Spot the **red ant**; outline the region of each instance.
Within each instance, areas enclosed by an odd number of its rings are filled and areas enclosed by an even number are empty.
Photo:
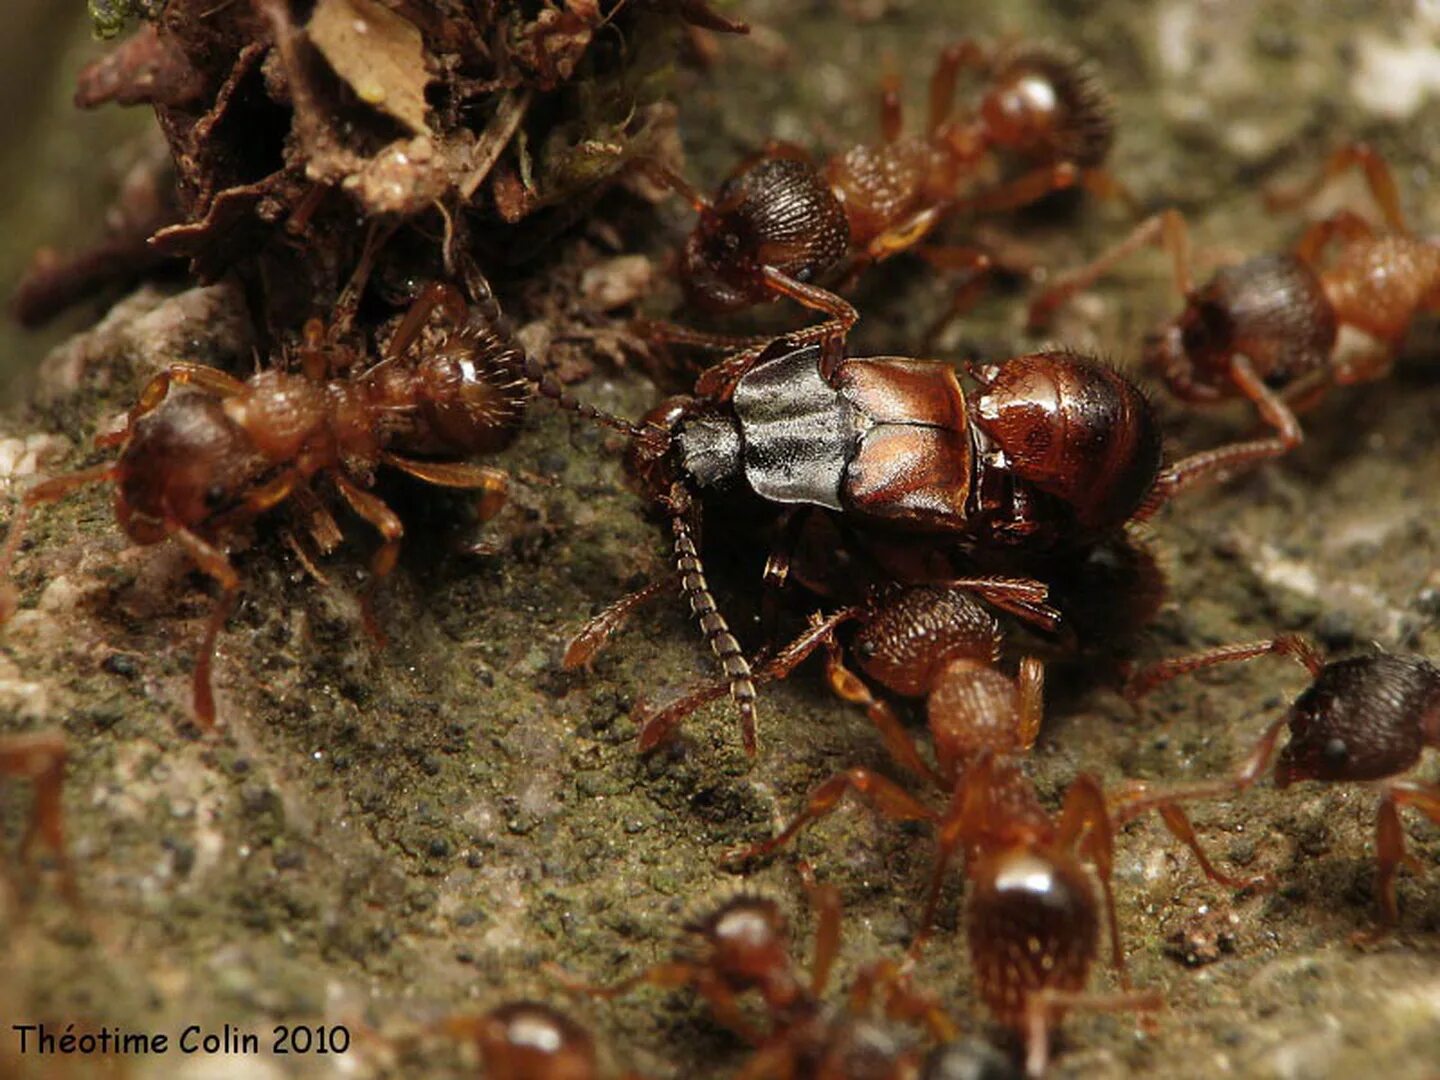
[[[967,398],[953,368],[941,362],[895,357],[843,358],[843,340],[857,317],[850,304],[823,289],[791,283],[785,287],[825,305],[832,318],[796,333],[749,346],[701,373],[693,395],[667,399],[638,424],[585,412],[631,437],[625,463],[634,482],[670,519],[680,586],[722,666],[739,709],[746,752],[754,755],[755,676],[708,587],[697,542],[703,503],[803,520],[805,514],[828,514],[882,545],[906,536],[934,550],[985,548],[1036,553],[1095,540],[1154,514],[1166,500],[1204,478],[1275,454],[1274,440],[1234,444],[1163,467],[1159,424],[1146,398],[1123,375],[1089,358],[1065,351],[1042,352],[972,369],[980,391]],[[583,629],[566,653],[567,668],[585,663],[635,608],[663,587],[656,583],[615,603]],[[998,605],[1045,626],[1053,626],[1058,614],[1044,603],[1044,588],[1003,577],[992,588],[973,576],[963,580]]]
[[[439,1026],[452,1037],[472,1041],[479,1051],[482,1065],[480,1075],[488,1080],[598,1080],[601,1074],[594,1037],[578,1023],[552,1007],[535,1001],[517,1001],[504,1004],[480,1016],[457,1016],[446,1019]]]
[[[887,79],[881,102],[881,145],[858,144],[817,167],[800,147],[776,143],[741,164],[711,200],[661,165],[646,166],[657,180],[682,195],[700,215],[680,260],[680,279],[692,304],[721,314],[787,296],[806,302],[794,286],[828,278],[849,255],[852,273],[920,244],[945,217],[964,210],[990,212],[1018,208],[1082,180],[1102,191],[1116,188],[1098,169],[1114,141],[1110,100],[1082,62],[1069,52],[1049,46],[1025,45],[991,50],[973,41],[961,41],[943,51],[930,82],[928,123],[924,135],[904,135],[898,79]],[[961,71],[978,70],[987,80],[985,93],[975,113],[956,117],[953,100]],[[990,265],[988,255],[970,248],[934,247],[926,256],[941,267],[979,271]],[[1019,158],[1030,167],[1024,174],[969,196],[961,196],[962,184],[995,172],[1000,156]]]
[[[69,751],[60,732],[49,732],[0,736],[0,776],[29,780],[35,787],[30,817],[20,845],[20,859],[27,866],[37,840],[49,848],[59,867],[63,893],[73,901],[77,898],[76,887],[66,852],[62,803],[64,776]]]
[[[814,787],[800,814],[774,837],[727,855],[737,864],[775,851],[838,806],[847,791],[860,796],[873,811],[890,820],[930,822],[937,832],[937,849],[919,934],[911,948],[915,957],[930,933],[946,870],[957,848],[962,851],[969,892],[964,926],[979,993],[998,1022],[1024,1039],[1029,1074],[1044,1072],[1050,1029],[1068,1009],[1151,1010],[1162,1004],[1157,994],[1130,992],[1111,885],[1114,829],[1151,805],[1126,805],[1113,815],[1098,779],[1081,774],[1069,786],[1058,821],[1044,809],[1023,769],[1023,757],[1038,733],[1043,712],[1043,668],[1035,658],[1024,658],[1014,678],[996,667],[1001,641],[996,621],[966,593],[944,588],[912,588],[873,604],[842,611],[815,623],[805,640],[810,648],[825,645],[830,685],[840,697],[866,707],[893,758],[908,771],[947,794],[948,806],[937,811],[895,782],[867,768],[851,768]],[[834,631],[850,620],[860,624],[846,650],[864,675],[901,697],[925,697],[937,769],[923,762],[890,708],[845,662]],[[1221,874],[1207,859],[1188,820],[1169,799],[1155,799],[1167,828],[1194,852],[1208,876],[1233,888],[1256,884]],[[1098,948],[1101,903],[1122,994],[1092,995],[1084,990]],[[1097,899],[1081,860],[1093,864],[1103,895]]]
[[[1380,653],[1326,662],[1313,645],[1297,635],[1285,635],[1269,640],[1218,647],[1158,663],[1134,676],[1126,691],[1135,700],[1171,679],[1206,667],[1272,654],[1288,656],[1305,666],[1313,681],[1281,718],[1268,727],[1231,778],[1141,796],[1133,805],[1136,813],[1152,802],[1220,797],[1244,791],[1260,779],[1274,760],[1276,786],[1282,789],[1297,781],[1347,782],[1378,781],[1381,794],[1376,827],[1377,876],[1376,890],[1383,928],[1397,924],[1396,879],[1400,866],[1416,864],[1407,854],[1399,814],[1401,807],[1413,807],[1440,825],[1440,785],[1398,778],[1415,767],[1426,747],[1440,747],[1440,670],[1423,657]],[[1290,739],[1276,755],[1279,736],[1288,728]]]
[[[356,372],[363,355],[328,338],[318,320],[310,321],[296,355],[301,371],[265,370],[243,381],[202,364],[174,363],[145,386],[121,430],[96,440],[99,445],[121,447],[116,461],[42,482],[26,492],[0,559],[0,574],[9,573],[29,508],[61,499],[84,484],[114,482],[116,516],[127,537],[143,546],[174,538],[222,592],[208,623],[193,674],[194,710],[201,727],[212,728],[216,716],[211,677],[216,638],[235,603],[240,579],[224,553],[224,540],[238,528],[290,499],[307,510],[317,537],[338,537],[338,526],[311,491],[312,482],[324,476],[352,509],[381,533],[382,544],[372,559],[373,586],[395,566],[404,525],[369,488],[382,464],[435,485],[481,491],[481,515],[491,516],[502,506],[508,483],[504,473],[463,459],[503,448],[516,433],[528,398],[526,372],[534,363],[523,355],[484,280],[475,275],[473,304],[468,304],[454,287],[436,283],[424,289],[401,320],[378,363]],[[367,628],[380,640],[367,595],[364,608]],[[428,326],[437,309],[449,326],[434,332]],[[174,386],[193,387],[198,393],[171,394]]]
[[[786,919],[777,901],[745,889],[687,921],[685,927],[696,947],[690,955],[653,967],[606,988],[581,984],[556,967],[551,972],[572,989],[605,999],[619,997],[644,984],[669,989],[690,987],[703,998],[716,1020],[756,1049],[736,1076],[745,1080],[776,1080],[795,1077],[838,1080],[853,1076],[852,1058],[865,1059],[878,1080],[898,1080],[914,1076],[918,1062],[910,1052],[887,1053],[878,1068],[860,1018],[878,997],[888,1018],[920,1026],[939,1041],[954,1039],[957,1030],[933,1000],[906,985],[897,966],[883,961],[864,967],[851,987],[847,1010],[828,1009],[822,998],[841,943],[841,912],[838,892],[830,885],[817,885],[806,867],[801,868],[816,916],[815,946],[808,979],[801,974],[789,947]],[[757,1030],[741,1011],[741,998],[756,994],[769,1020],[768,1031]]]
[[[1057,307],[1092,284],[1119,261],[1148,243],[1161,242],[1173,261],[1173,281],[1187,304],[1181,315],[1145,342],[1145,363],[1181,401],[1206,404],[1245,396],[1277,433],[1283,450],[1297,446],[1304,437],[1294,411],[1312,405],[1331,383],[1343,385],[1375,379],[1387,373],[1416,315],[1440,309],[1440,246],[1414,237],[1405,224],[1394,179],[1382,158],[1370,147],[1354,143],[1335,152],[1317,180],[1293,193],[1271,196],[1272,206],[1301,201],[1348,168],[1360,166],[1390,229],[1383,234],[1350,210],[1342,210],[1308,227],[1291,254],[1265,254],[1217,272],[1201,289],[1194,289],[1189,264],[1189,234],[1184,218],[1173,208],[1146,220],[1127,237],[1085,266],[1062,277],[1030,305],[1031,327],[1043,326]],[[1377,344],[1362,356],[1339,358],[1336,351],[1341,326],[1351,326],[1373,337]],[[1342,246],[1328,265],[1321,260],[1328,245],[1337,238]]]

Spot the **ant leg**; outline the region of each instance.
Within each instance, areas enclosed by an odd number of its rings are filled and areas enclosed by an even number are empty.
[[[1399,234],[1408,234],[1409,230],[1405,222],[1397,186],[1389,166],[1374,148],[1363,142],[1354,142],[1342,146],[1332,152],[1319,174],[1304,184],[1289,190],[1266,192],[1265,199],[1266,207],[1272,210],[1293,208],[1313,198],[1324,185],[1350,169],[1358,166],[1363,170],[1367,187],[1390,228]]]
[[[1045,669],[1042,661],[1032,656],[1025,656],[1020,661],[1017,682],[1019,694],[1019,745],[1022,750],[1028,751],[1033,747],[1043,720],[1044,704]]]
[[[1291,657],[1304,666],[1314,678],[1318,676],[1325,665],[1323,658],[1313,644],[1301,635],[1287,634],[1271,639],[1220,646],[1185,656],[1171,658],[1151,665],[1129,679],[1123,691],[1126,698],[1133,702],[1148,694],[1161,684],[1198,670],[1226,663],[1243,661],[1272,654]]]
[[[1117,827],[1141,816],[1144,809],[1155,808],[1169,833],[1191,851],[1206,878],[1232,890],[1274,888],[1273,878],[1266,873],[1247,878],[1228,875],[1218,869],[1208,857],[1188,816],[1173,799],[1178,797],[1195,798],[1198,787],[1178,795],[1175,791],[1150,793],[1144,782],[1132,786],[1129,792],[1110,798],[1110,814]],[[1217,796],[1231,793],[1239,788],[1240,781],[1234,779],[1213,786],[1213,794]]]
[[[490,520],[502,509],[508,496],[509,476],[502,470],[465,462],[435,462],[414,460],[389,452],[382,452],[382,460],[387,464],[409,475],[432,485],[482,492],[478,505],[478,511],[482,522]]]
[[[938,815],[891,780],[866,768],[852,768],[821,783],[811,791],[801,812],[774,837],[748,846],[732,849],[723,855],[723,861],[730,865],[739,865],[767,855],[786,845],[802,830],[836,810],[846,792],[854,792],[871,811],[889,821],[937,821]]]
[[[697,378],[694,392],[696,397],[721,403],[729,401],[740,379],[752,369],[773,343],[772,338],[735,354],[703,370]]]
[[[829,345],[836,343],[841,344],[859,318],[857,311],[849,302],[827,289],[798,281],[769,266],[760,269],[766,285],[771,291],[790,298],[805,306],[830,316],[828,320],[782,336],[798,344],[820,343]]]
[[[1188,296],[1192,289],[1188,226],[1178,210],[1169,209],[1144,220],[1127,236],[1101,253],[1087,264],[1061,275],[1029,305],[1027,320],[1028,329],[1034,332],[1047,326],[1055,310],[1075,295],[1089,288],[1118,263],[1146,245],[1160,242],[1171,257],[1173,279],[1180,296]]]
[[[987,51],[973,39],[963,39],[948,46],[941,52],[929,85],[927,129],[933,135],[939,131],[951,117],[959,73],[964,69],[982,67],[990,61]]]
[[[1111,994],[1093,994],[1081,991],[1067,991],[1054,988],[1044,988],[1027,996],[1024,1015],[1027,1077],[1037,1080],[1044,1075],[1048,1061],[1050,1028],[1066,1010],[1083,1010],[1097,1012],[1153,1012],[1165,1007],[1163,998],[1158,991],[1127,992]]]
[[[381,581],[393,571],[397,561],[404,530],[401,520],[380,498],[361,488],[342,473],[336,473],[333,478],[337,488],[349,506],[382,535],[382,545],[372,558],[371,569],[372,577],[361,597],[362,617],[367,631],[380,648],[385,646],[386,638],[378,623],[374,611],[374,595]]]
[[[1264,421],[1276,430],[1286,449],[1293,449],[1303,443],[1303,433],[1295,415],[1283,399],[1272,390],[1256,372],[1248,358],[1236,354],[1230,361],[1230,378],[1243,394],[1253,402]]]
[[[573,670],[589,664],[597,653],[628,620],[633,610],[659,595],[673,584],[668,577],[652,581],[641,588],[615,601],[589,620],[571,640],[567,646],[562,663],[564,670]]]
[[[457,327],[464,325],[467,319],[468,309],[463,295],[455,286],[444,282],[430,282],[410,305],[390,340],[385,352],[385,359],[393,359],[401,356],[414,344],[435,310],[443,309],[448,319]]]
[[[1073,188],[1081,178],[1080,170],[1072,162],[1061,162],[1056,164],[1038,167],[977,196],[958,200],[953,205],[953,210],[977,214],[1008,212],[1027,206],[1054,192]]]
[[[949,211],[949,205],[942,203],[920,211],[877,236],[866,245],[861,265],[868,266],[885,260],[916,245],[928,236]],[[938,255],[926,257],[935,264],[940,265],[947,251],[953,252],[956,268],[965,268],[966,255],[971,267],[986,268],[989,264],[989,255],[976,249],[962,248],[942,248],[935,249]]]
[[[811,967],[810,994],[817,999],[822,997],[840,948],[842,925],[840,893],[833,885],[817,883],[810,865],[802,860],[799,867],[802,879],[816,919],[815,941]]]
[[[1112,881],[1114,854],[1114,832],[1103,789],[1096,778],[1088,774],[1079,774],[1067,790],[1057,829],[1056,845],[1063,849],[1077,851],[1091,858],[1102,888],[1111,947],[1111,964],[1122,987],[1128,991],[1130,986],[1118,925]]]
[[[1294,248],[1294,254],[1300,261],[1312,266],[1318,264],[1325,249],[1331,241],[1337,238],[1347,243],[1369,240],[1375,236],[1375,230],[1371,224],[1352,211],[1342,209],[1319,221],[1312,223],[1304,232]]]
[[[628,328],[638,336],[655,340],[665,344],[675,344],[713,351],[732,351],[766,345],[774,341],[774,337],[759,335],[729,335],[700,330],[664,321],[637,318],[630,321]]]
[[[841,610],[823,618],[812,614],[810,627],[767,662],[754,678],[756,684],[784,679],[830,637],[843,622],[859,616],[863,609],[856,607]],[[647,718],[639,734],[639,751],[648,752],[669,738],[682,720],[703,705],[725,696],[730,690],[730,680],[723,680],[690,692]],[[643,712],[638,704],[637,713]]]
[[[740,712],[742,739],[746,754],[753,758],[757,751],[755,724],[755,705],[756,691],[750,666],[708,587],[700,557],[687,516],[691,508],[691,499],[684,486],[678,483],[672,486],[669,498],[676,564],[683,595],[688,599],[692,614],[718,660],[729,683],[730,693]]]
[[[216,717],[212,672],[218,635],[234,608],[238,596],[239,578],[223,552],[177,522],[167,522],[169,532],[185,549],[200,570],[215,580],[221,590],[205,630],[192,675],[192,698],[198,724],[205,731],[214,730]]]
[[[843,700],[864,707],[891,758],[912,774],[942,789],[950,787],[945,780],[921,758],[914,741],[906,731],[892,708],[884,701],[875,697],[863,680],[844,665],[839,645],[832,639],[827,642],[827,678],[832,691]]]
[[[1381,934],[1398,924],[1398,907],[1396,897],[1396,877],[1402,864],[1418,870],[1418,861],[1406,852],[1404,831],[1399,818],[1399,809],[1406,806],[1417,808],[1436,824],[1440,824],[1440,787],[1416,781],[1397,781],[1386,785],[1377,816],[1377,864],[1376,893],[1381,912]]]
[[[903,107],[898,76],[892,69],[882,78],[880,100],[880,129],[882,141],[887,144],[892,144],[898,141],[903,131]]]
[[[64,774],[68,751],[63,735],[58,732],[38,733],[0,737],[0,774],[31,780],[34,787],[31,814],[20,847],[21,861],[27,864],[37,838],[53,853],[60,871],[62,892],[71,903],[77,902],[78,894],[65,847],[62,799]]]

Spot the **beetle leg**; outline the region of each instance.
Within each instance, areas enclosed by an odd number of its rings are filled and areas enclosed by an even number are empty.
[[[591,619],[576,633],[567,646],[562,663],[565,670],[572,670],[587,665],[614,634],[618,632],[628,620],[634,609],[664,592],[672,583],[668,577],[654,580],[637,590],[615,601]]]

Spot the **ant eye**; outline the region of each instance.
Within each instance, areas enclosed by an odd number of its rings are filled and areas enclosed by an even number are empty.
[[[222,485],[216,484],[208,488],[205,495],[205,502],[208,507],[213,508],[218,506],[223,503],[226,497],[226,490]]]
[[[860,640],[855,642],[853,647],[856,655],[863,659],[868,659],[873,657],[876,652],[876,648],[873,642],[866,640]]]
[[[1334,766],[1344,765],[1348,759],[1348,748],[1346,742],[1342,739],[1335,736],[1327,740],[1322,750],[1322,758],[1327,765]]]

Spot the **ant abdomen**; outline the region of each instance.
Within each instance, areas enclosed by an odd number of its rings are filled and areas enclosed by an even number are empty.
[[[205,393],[185,393],[173,395],[159,408],[139,418],[116,465],[116,512],[118,521],[126,535],[139,544],[159,543],[168,536],[167,518],[173,518],[190,527],[199,526],[224,509],[239,503],[266,469],[266,460],[257,453],[252,439],[227,415],[223,402]]]
[[[776,298],[766,286],[763,271],[767,267],[799,282],[813,281],[837,265],[846,253],[852,240],[844,209],[810,163],[791,157],[766,158],[741,170],[722,186],[712,206],[704,210],[683,251],[681,267],[682,279],[690,300],[703,309],[723,313]]]
[[[1291,737],[1280,753],[1275,776],[1279,787],[1302,780],[1363,781],[1384,779],[1409,770],[1417,763],[1427,743],[1440,744],[1440,671],[1422,656],[1379,654],[1349,658],[1328,664],[1292,705],[1288,721]]]
[[[1037,992],[1048,990],[1081,992],[1098,947],[1097,901],[1080,866],[1055,859],[1031,847],[1014,847],[982,856],[970,873],[971,890],[966,912],[966,930],[979,994],[1001,1024],[1016,1030],[1025,1030],[1028,1004]]]
[[[992,82],[979,111],[995,143],[1032,160],[1068,161],[1083,169],[1101,165],[1108,155],[1114,140],[1113,104],[1092,72],[1076,53],[1052,45],[1031,45],[1012,50],[1001,59],[992,77]]]
[[[1107,531],[1127,521],[1148,496],[1161,469],[1162,437],[1153,409],[1139,389],[1116,371],[1092,359],[1067,352],[1044,352],[1016,358],[977,371],[985,387],[974,403],[973,422],[999,451],[1010,474],[1067,503],[1081,528],[1095,532]]]
[[[510,444],[518,432],[530,394],[524,371],[524,358],[509,341],[499,337],[489,325],[473,321],[462,330],[449,336],[435,351],[424,355],[416,365],[417,394],[430,433],[441,444],[437,449],[470,455],[497,452]],[[406,447],[420,453],[424,447]]]

